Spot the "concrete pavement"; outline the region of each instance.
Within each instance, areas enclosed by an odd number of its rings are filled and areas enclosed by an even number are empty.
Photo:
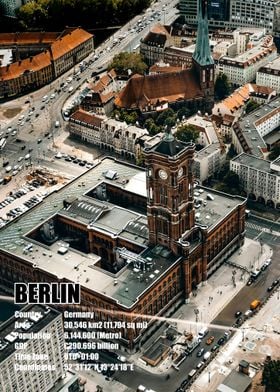
[[[243,271],[224,264],[210,277],[206,283],[198,288],[196,296],[192,296],[189,303],[180,307],[177,312],[173,315],[171,320],[167,318],[166,322],[171,321],[175,324],[178,332],[182,333],[186,330],[196,335],[203,325],[208,325],[218,314],[236,295],[246,284],[249,274]],[[269,246],[265,245],[260,246],[260,243],[246,238],[243,247],[231,256],[229,260],[246,267],[250,270],[260,267],[267,258],[271,257],[272,252]],[[141,359],[142,352],[130,356],[130,360],[138,366],[152,373],[161,374],[167,372],[171,365],[171,361],[168,357],[157,367],[153,367],[144,363]],[[232,271],[236,269],[235,279],[236,287],[234,287],[232,279]],[[197,324],[195,310],[199,310]],[[156,333],[152,338],[154,342],[157,338]],[[162,332],[160,330],[159,336]]]

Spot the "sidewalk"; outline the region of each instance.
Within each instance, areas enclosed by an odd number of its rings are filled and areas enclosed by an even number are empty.
[[[205,324],[209,324],[218,314],[235,296],[245,285],[249,277],[248,273],[240,269],[230,266],[227,264],[223,264],[209,279],[205,285],[202,285],[198,288],[196,297],[192,296],[189,303],[182,306],[174,314],[170,320],[176,326],[178,331],[182,334],[186,330],[196,335],[199,329]],[[267,258],[271,257],[271,248],[267,245],[261,246],[259,242],[246,238],[244,246],[232,255],[229,259],[235,263],[247,267],[250,271],[260,267]],[[132,361],[140,367],[152,373],[159,374],[167,371],[171,367],[171,362],[169,358],[161,362],[159,366],[155,368],[144,363],[140,358],[143,353],[130,355],[130,361]],[[236,287],[234,287],[232,279],[232,271],[236,270],[235,279]],[[156,334],[152,337],[154,342],[159,335]],[[198,309],[197,322],[196,324],[196,313]]]

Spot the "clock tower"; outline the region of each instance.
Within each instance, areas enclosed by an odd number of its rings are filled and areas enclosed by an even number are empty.
[[[144,150],[147,173],[147,212],[149,232],[149,241],[150,245],[155,245],[159,244],[165,246],[171,250],[176,254],[178,253],[178,244],[177,242],[184,232],[194,226],[193,176],[192,169],[193,157],[196,146],[192,143],[184,143],[176,140],[170,132],[166,132],[162,140],[155,146]]]

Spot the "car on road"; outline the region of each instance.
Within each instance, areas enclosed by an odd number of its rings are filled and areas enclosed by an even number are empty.
[[[261,271],[265,271],[267,269],[268,265],[264,263],[261,267]]]
[[[235,314],[236,319],[237,318],[241,316],[242,314],[242,312],[240,311],[236,311]]]
[[[271,264],[272,260],[271,258],[270,258],[266,260],[264,264],[265,265],[269,266]]]
[[[219,340],[217,342],[218,345],[223,345],[225,343],[225,339],[226,338],[223,337],[219,338]]]
[[[212,352],[214,352],[218,350],[219,349],[219,345],[215,344],[217,345],[214,345],[211,349]]]
[[[187,385],[188,385],[189,381],[190,380],[187,379],[183,380],[183,381],[180,386],[183,390]]]
[[[42,141],[42,139],[38,139],[37,142],[37,144],[40,144]]]
[[[199,369],[205,364],[203,363],[205,362],[201,361],[197,364],[196,368]]]
[[[26,154],[25,156],[25,160],[31,159],[29,158],[31,157],[30,154]]]
[[[279,279],[277,279],[273,281],[272,286],[274,287],[278,285],[279,283]]]
[[[241,325],[243,321],[243,317],[238,317],[240,318],[237,318],[235,323],[238,325]]]
[[[213,337],[215,336],[212,336],[208,338],[206,342],[207,345],[211,345],[213,342],[215,338]]]
[[[248,318],[249,317],[253,314],[253,311],[249,309],[244,313],[244,316]]]
[[[21,148],[21,150],[24,150],[26,147],[24,144]]]
[[[252,285],[253,281],[251,278],[247,281],[247,286],[248,286]]]
[[[205,350],[204,348],[200,348],[197,352],[197,357],[200,357],[204,354]]]
[[[267,293],[268,292],[272,291],[274,287],[272,286],[274,285],[270,285],[267,289]]]

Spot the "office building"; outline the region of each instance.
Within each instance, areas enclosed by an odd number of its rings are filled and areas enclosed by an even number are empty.
[[[270,62],[266,65],[260,68],[257,73],[256,78],[256,83],[261,86],[265,86],[271,88],[271,89],[275,89],[278,94],[280,93],[280,57],[277,57],[276,59]]]
[[[271,162],[245,153],[241,153],[230,161],[230,169],[236,173],[239,177],[241,186],[251,200],[254,200],[273,208],[280,209],[280,156],[275,161]]]
[[[53,308],[41,305],[27,305],[18,312],[26,313],[21,317],[12,317],[0,325],[0,387],[1,391],[10,392],[48,392],[64,375],[64,335],[62,314]],[[18,343],[25,343],[24,348],[15,348]],[[26,339],[20,337],[22,333]]]

